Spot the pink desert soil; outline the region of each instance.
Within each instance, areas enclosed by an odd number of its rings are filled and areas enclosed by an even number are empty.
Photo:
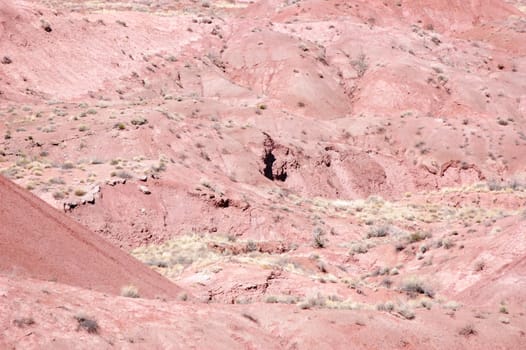
[[[458,0],[342,1],[338,0],[116,1],[0,0],[0,180],[0,348],[19,349],[125,348],[148,349],[523,349],[526,339],[526,1]],[[98,322],[98,331],[90,333],[78,320],[80,315]],[[119,296],[123,286],[137,287],[141,298]]]
[[[3,203],[0,213],[0,247],[2,254],[0,269],[10,276],[38,278],[114,294],[118,294],[122,287],[129,284],[137,286],[146,297],[175,297],[181,292],[179,288],[138,261],[50,206],[35,196],[0,176],[0,194]]]

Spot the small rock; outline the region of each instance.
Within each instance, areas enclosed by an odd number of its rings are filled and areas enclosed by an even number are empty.
[[[63,209],[65,212],[70,211],[75,208],[79,205],[79,202],[75,201],[65,201],[67,202],[63,202]]]
[[[45,29],[43,30],[49,33],[53,31],[52,30],[51,26],[47,21],[43,20],[41,20],[41,25],[42,29]]]
[[[93,193],[89,193],[82,197],[82,204],[87,204],[85,203],[91,204],[95,204],[95,198]]]
[[[12,62],[11,58],[7,57],[9,56],[4,56],[1,61],[2,64],[11,64]]]
[[[139,186],[139,190],[143,193],[148,195],[152,193],[151,192],[148,187],[144,186]]]
[[[148,178],[145,174],[144,176],[140,176],[138,179],[139,181],[146,182]]]
[[[116,186],[118,184],[124,184],[126,183],[126,179],[109,179],[111,180],[107,180],[106,183],[107,184],[110,186]]]
[[[148,123],[148,120],[146,118],[142,117],[138,117],[134,119],[131,122],[132,125],[139,126],[144,125]]]

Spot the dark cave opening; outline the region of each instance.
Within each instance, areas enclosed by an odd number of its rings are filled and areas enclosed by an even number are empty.
[[[265,167],[263,172],[264,176],[273,181],[278,180],[284,182],[287,178],[287,174],[283,169],[280,173],[276,174],[273,173],[273,166],[276,159],[272,152],[271,151],[267,151],[264,156],[263,160],[265,164]]]
[[[276,159],[274,155],[270,151],[265,153],[265,156],[263,160],[265,164],[264,172],[264,176],[271,180],[274,180],[274,176],[272,170],[273,163],[274,163]]]

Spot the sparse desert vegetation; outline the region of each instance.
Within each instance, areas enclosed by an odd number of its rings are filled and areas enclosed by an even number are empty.
[[[132,285],[126,285],[121,288],[121,296],[132,298],[139,298],[140,296],[138,288]]]
[[[86,315],[86,314],[81,313],[74,316],[75,320],[76,319],[78,323],[77,331],[78,330],[82,329],[91,334],[95,334],[99,332],[99,327],[98,322],[94,319]]]
[[[410,277],[402,282],[400,289],[408,294],[413,297],[418,294],[422,294],[429,297],[433,298],[435,293],[431,287],[426,283],[417,277]]]
[[[416,348],[519,349],[524,342],[524,245],[521,240],[526,218],[526,130],[524,84],[526,80],[525,2],[520,0],[471,2],[437,0],[380,2],[328,0],[280,1],[73,1],[0,0],[0,251],[0,309],[5,313],[0,348],[170,348],[313,348]]]

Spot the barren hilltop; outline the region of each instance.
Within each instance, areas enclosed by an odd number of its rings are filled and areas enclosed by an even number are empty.
[[[0,0],[0,311],[0,349],[522,349],[526,339],[526,0],[391,0],[377,1],[309,0],[128,0],[118,1]]]

